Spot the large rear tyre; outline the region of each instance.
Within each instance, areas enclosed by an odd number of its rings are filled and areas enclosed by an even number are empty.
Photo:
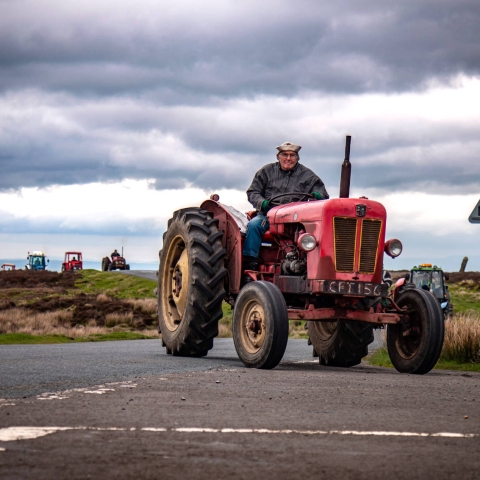
[[[394,368],[401,373],[422,374],[428,373],[436,364],[441,353],[444,339],[444,323],[443,314],[437,299],[428,292],[420,289],[407,290],[399,296],[396,304],[400,307],[405,307],[409,314],[409,319],[395,325],[387,325],[387,349]]]
[[[374,341],[373,324],[362,322],[355,322],[335,321],[333,322],[307,322],[307,326],[309,337],[314,349],[314,356],[318,355],[320,364],[330,366],[347,368],[360,364],[362,359],[368,354],[368,345]]]
[[[289,326],[287,308],[284,297],[278,287],[270,282],[256,281],[248,284],[242,288],[236,300],[232,324],[234,344],[238,355],[245,366],[262,369],[271,369],[276,367],[283,357],[288,340]]]
[[[213,340],[218,334],[218,322],[222,317],[222,301],[225,296],[224,279],[227,274],[224,263],[225,250],[222,245],[223,232],[218,230],[218,222],[210,212],[194,207],[176,211],[168,224],[168,228],[163,237],[163,247],[159,254],[160,260],[158,279],[158,303],[159,325],[163,343],[169,354],[185,356],[205,356],[213,346]]]
[[[102,260],[101,268],[103,272],[108,270],[108,266],[109,262],[106,256]]]

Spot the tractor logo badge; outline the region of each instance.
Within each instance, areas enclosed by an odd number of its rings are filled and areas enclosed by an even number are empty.
[[[360,204],[358,205],[356,205],[356,215],[359,217],[364,217],[366,213],[366,205]]]

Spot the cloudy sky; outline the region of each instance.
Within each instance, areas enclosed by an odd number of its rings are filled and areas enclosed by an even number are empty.
[[[457,269],[464,255],[471,257],[470,269],[480,270],[479,238],[480,226],[468,223],[468,217],[480,198],[478,153],[480,149],[480,3],[476,0],[373,0],[328,2],[315,0],[237,0],[117,1],[0,0],[0,259],[23,258],[28,250],[44,249],[51,258],[60,258],[66,250],[82,250],[88,260],[96,261],[123,245],[130,262],[155,264],[168,217],[178,207],[196,205],[213,192],[220,193],[222,202],[243,210],[249,209],[245,193],[256,170],[275,159],[275,146],[287,140],[302,145],[301,161],[320,175],[332,197],[338,196],[339,175],[346,134],[352,134],[352,196],[366,195],[385,204],[389,217],[386,235],[402,239],[405,253],[388,268],[406,268],[416,261],[442,261],[447,269]]]

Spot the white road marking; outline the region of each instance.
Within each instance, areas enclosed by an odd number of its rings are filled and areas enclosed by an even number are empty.
[[[8,442],[10,441],[27,440],[41,437],[62,431],[81,430],[108,431],[120,431],[135,430],[135,428],[127,429],[128,428],[106,427],[9,427],[5,428],[0,428],[0,441]]]
[[[70,430],[70,427],[9,427],[0,429],[0,441],[5,441],[3,442],[22,440],[32,439],[40,437],[63,430]]]
[[[109,391],[115,391],[115,389],[107,388],[100,388],[102,389],[94,390],[86,390],[82,393],[95,394],[103,394],[108,392]]]
[[[108,383],[104,385],[99,385],[91,387],[80,388],[72,389],[60,392],[49,392],[43,393],[37,396],[37,400],[59,400],[68,399],[73,393],[96,394],[104,394],[110,392],[114,392],[115,389],[109,387],[116,386],[122,388],[134,388],[138,385],[133,383],[130,381],[125,382],[120,382]]]
[[[262,429],[238,428],[204,428],[192,427],[164,428],[146,427],[142,428],[96,427],[88,427],[84,426],[72,427],[14,427],[0,428],[0,441],[6,442],[13,441],[34,439],[54,433],[62,431],[78,430],[107,431],[134,431],[157,432],[193,433],[248,434],[278,434],[283,435],[287,434],[308,435],[346,435],[369,436],[426,437],[469,438],[479,437],[480,434],[472,433],[462,434],[464,433],[442,432],[431,433],[415,432],[377,431],[329,430],[306,430],[284,429],[280,430]]]

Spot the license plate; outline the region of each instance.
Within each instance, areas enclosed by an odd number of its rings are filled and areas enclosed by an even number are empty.
[[[323,292],[331,294],[353,295],[364,296],[380,296],[384,297],[388,295],[388,286],[385,284],[370,283],[366,282],[342,281],[337,281],[325,280],[323,284]]]

